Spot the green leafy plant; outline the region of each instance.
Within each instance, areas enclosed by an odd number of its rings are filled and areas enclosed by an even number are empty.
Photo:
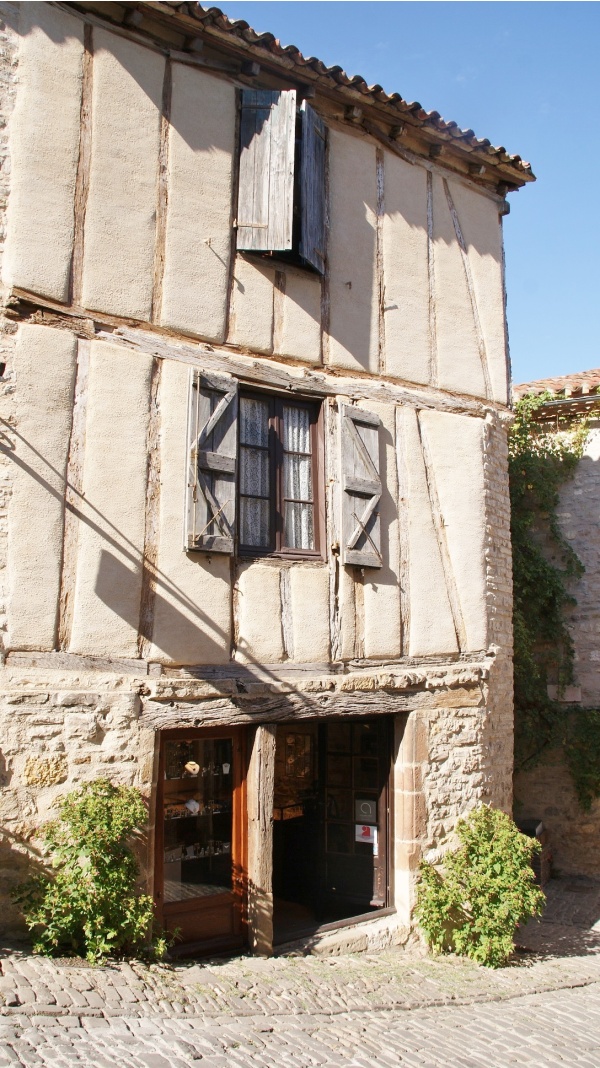
[[[566,762],[572,777],[579,803],[585,811],[589,811],[594,800],[600,796],[600,709],[580,708],[571,708],[567,717],[565,735],[563,746]]]
[[[587,422],[538,421],[539,408],[553,396],[547,392],[537,396],[526,396],[516,404],[514,421],[509,436],[509,465],[513,562],[514,606],[515,761],[517,769],[532,767],[548,747],[558,744],[565,722],[565,706],[547,696],[549,682],[562,689],[574,681],[574,647],[565,619],[565,608],[575,603],[568,584],[583,573],[583,566],[561,532],[556,513],[561,485],[572,475],[581,456],[587,433]]]
[[[429,946],[435,952],[457,952],[487,966],[498,967],[506,963],[514,947],[514,937],[518,924],[541,913],[546,897],[535,883],[531,860],[540,847],[538,842],[521,834],[511,819],[501,811],[482,806],[470,813],[467,819],[458,821],[456,830],[460,843],[459,849],[446,853],[441,871],[426,861],[421,863],[416,914]]]
[[[538,411],[553,396],[549,391],[537,396],[527,395],[515,405],[515,419],[509,435],[509,461],[514,599],[515,769],[531,769],[550,748],[562,748],[579,803],[585,811],[600,794],[600,710],[567,705],[548,697],[548,682],[555,684],[559,690],[574,682],[574,648],[566,620],[566,610],[575,603],[569,587],[583,572],[583,566],[561,532],[556,512],[561,485],[572,476],[583,451],[589,426],[588,419],[560,417],[540,420]]]
[[[167,946],[163,938],[152,938],[153,907],[151,897],[137,892],[138,864],[127,840],[146,823],[146,810],[138,789],[114,785],[104,778],[82,785],[65,797],[60,804],[58,819],[45,825],[42,834],[51,864],[51,870],[35,874],[17,887],[13,895],[23,911],[29,929],[35,931],[34,951],[46,955],[69,954],[83,955],[92,963],[110,955],[149,954],[153,956],[163,956]]]

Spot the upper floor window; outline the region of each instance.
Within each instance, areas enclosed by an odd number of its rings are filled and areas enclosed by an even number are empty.
[[[320,273],[325,271],[325,194],[326,128],[321,118],[305,100],[298,110],[295,90],[278,91],[246,89],[242,93],[238,206],[237,215],[237,249],[251,252],[272,253],[309,265]]]
[[[323,484],[319,438],[319,403],[264,393],[238,392],[237,383],[231,378],[192,371],[188,427],[189,455],[187,487],[185,548],[230,553],[236,550],[249,555],[281,554],[295,556],[320,556],[320,532],[322,528]]]
[[[311,554],[318,551],[315,493],[318,485],[317,466],[318,459],[317,438],[318,407],[314,404],[297,402],[275,396],[243,393],[240,398],[239,429],[239,551],[249,553],[274,552]]]
[[[301,558],[320,557],[324,547],[324,484],[320,402],[306,399],[240,389],[233,376],[191,370],[189,401],[185,549],[232,554],[237,550],[246,555],[276,554]],[[380,503],[383,491],[380,469],[381,417],[358,404],[339,403],[338,408],[339,432],[339,510],[340,556],[342,564],[366,568],[381,568],[383,563]]]

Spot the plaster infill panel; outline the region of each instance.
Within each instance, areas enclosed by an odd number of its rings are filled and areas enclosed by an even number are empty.
[[[438,653],[453,653],[458,651],[458,644],[434,520],[427,475],[416,412],[405,408],[399,411],[398,428],[401,439],[398,444],[399,462],[403,468],[403,481],[407,488],[408,506],[408,528],[407,532],[410,600],[409,605],[409,655],[426,655]]]
[[[421,415],[422,434],[426,436],[432,460],[450,564],[457,591],[466,637],[466,649],[476,651],[487,647],[486,571],[485,562],[486,513],[483,463],[484,459],[483,420],[444,413],[424,411]]]
[[[203,72],[175,62],[172,68],[172,88],[169,139],[168,189],[164,272],[162,292],[161,325],[218,342],[225,339],[231,235],[232,164],[234,156],[235,120],[235,86]]]
[[[71,426],[77,350],[76,340],[71,333],[40,326],[22,325],[19,330],[15,355],[16,389],[16,441],[13,491],[9,511],[8,570],[9,581],[8,646],[14,649],[52,650],[55,646],[60,586],[67,464]]]
[[[479,319],[486,351],[494,401],[507,404],[507,354],[505,322],[503,269],[503,244],[502,227],[497,202],[482,194],[459,183],[449,180],[449,188],[460,222],[467,249]]]
[[[328,256],[330,279],[329,363],[333,366],[377,372],[379,360],[379,303],[377,277],[377,183],[376,148],[371,142],[331,129],[329,154],[330,164],[330,209],[331,219]]]
[[[257,263],[238,254],[235,261],[232,286],[229,340],[234,344],[260,353],[269,354],[273,353],[274,297],[275,273],[273,268]]]
[[[287,268],[278,275],[283,281],[284,290],[280,293],[275,292],[274,305],[274,352],[279,355],[313,363],[321,362],[321,279],[315,275],[308,272]]]
[[[291,601],[293,648],[293,659],[298,663],[329,662],[330,656],[329,615],[329,573],[326,567],[314,567],[292,566],[289,570]]]
[[[433,178],[433,228],[434,248],[433,252],[435,313],[437,348],[438,380],[440,387],[485,398],[485,381],[478,344],[478,339],[465,269],[442,178],[434,173]],[[462,231],[463,220],[459,217]]]
[[[81,516],[79,528],[72,630],[70,652],[102,656],[137,657],[144,541],[147,470],[147,439],[150,403],[151,357],[119,347],[96,342],[91,345]]]
[[[425,384],[429,383],[432,358],[432,340],[430,327],[428,252],[427,173],[425,168],[412,165],[390,153],[385,153],[385,169],[383,235],[383,257],[385,292],[384,312],[385,324],[385,365],[387,373],[406,380]]]
[[[266,663],[280,663],[284,658],[283,638],[281,620],[280,568],[256,564],[250,564],[243,567],[238,577],[236,602],[237,642],[237,660],[248,665]]]
[[[3,277],[5,283],[63,302],[67,301],[74,233],[74,203],[79,147],[83,57],[83,23],[78,19],[46,3],[20,4],[20,45],[18,59],[18,91],[10,128],[11,176],[6,249],[4,256]]]
[[[183,508],[186,478],[187,442],[186,431],[189,368],[178,363],[163,360],[160,387],[160,500],[158,524],[158,551],[156,563],[156,593],[154,606],[153,643],[149,657],[153,660],[185,664],[220,663],[229,661],[231,638],[231,592],[230,557],[222,554],[184,553]]]
[[[395,407],[391,405],[368,403],[368,409],[379,415],[381,422],[379,434],[380,450],[379,462],[382,485],[382,495],[379,507],[383,566],[379,568],[365,568],[363,580],[364,625],[364,652],[366,657],[398,657],[401,652],[401,620],[399,574],[400,556],[398,510],[398,484],[396,464],[395,433]]]
[[[151,316],[157,200],[157,184],[161,110],[165,60],[160,55],[101,29],[93,28],[92,142],[89,187],[85,219],[82,300],[83,307],[147,321]]]

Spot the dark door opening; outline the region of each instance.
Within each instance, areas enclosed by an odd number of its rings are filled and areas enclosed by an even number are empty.
[[[308,722],[279,726],[277,733],[275,781],[273,882],[274,898],[274,937],[276,945],[323,925],[357,916],[388,906],[389,781],[391,764],[391,724],[387,716],[355,721],[332,720],[325,723]]]

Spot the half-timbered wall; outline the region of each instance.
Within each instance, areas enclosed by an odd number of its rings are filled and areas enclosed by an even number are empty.
[[[3,85],[18,84],[9,142],[11,177],[2,272],[10,313],[3,338],[1,475],[10,501],[7,521],[0,507],[5,665],[0,675],[4,720],[0,731],[8,869],[65,788],[101,773],[152,791],[156,729],[215,722],[270,722],[296,715],[396,713],[396,902],[408,916],[417,858],[446,842],[458,815],[479,799],[509,808],[511,767],[510,574],[504,411],[507,381],[499,198],[449,174],[430,159],[410,164],[348,124],[330,124],[328,139],[327,266],[322,276],[293,265],[261,262],[235,250],[238,90],[231,79],[179,62],[49,4],[0,4],[7,26]],[[188,450],[186,428],[190,368],[232,376],[244,384],[321,401],[325,529],[321,557],[294,561],[183,550],[183,511]],[[378,451],[380,567],[346,562],[342,420],[346,411],[370,413]],[[14,93],[6,90],[3,108],[8,116]]]
[[[63,650],[81,655],[135,659],[143,655],[162,664],[211,665],[234,659],[256,663],[329,662],[333,642],[337,643],[336,660],[469,653],[487,648],[483,418],[364,400],[358,405],[377,414],[382,486],[380,513],[382,568],[345,567],[329,547],[339,539],[343,517],[340,428],[345,397],[325,400],[330,494],[328,550],[323,561],[235,560],[218,553],[183,553],[182,529],[189,366],[107,341],[78,341],[70,331],[25,323],[18,330],[15,359],[17,393],[14,490],[10,507],[8,569],[10,596],[8,650]],[[85,375],[85,388],[73,415],[73,398]],[[336,603],[330,604],[331,582],[340,585]],[[149,436],[157,445],[149,466]],[[44,538],[40,539],[39,516],[44,515]]]
[[[242,254],[235,255],[236,89],[229,79],[169,60],[150,49],[41,3],[20,7],[19,94],[12,131],[12,178],[7,245],[3,273],[5,285],[113,316],[147,322],[215,342],[227,342],[257,352],[425,384],[505,403],[506,375],[501,232],[498,198],[450,177],[432,163],[412,164],[383,149],[367,134],[339,128],[329,130],[329,242],[325,277],[290,268],[257,265]]]

